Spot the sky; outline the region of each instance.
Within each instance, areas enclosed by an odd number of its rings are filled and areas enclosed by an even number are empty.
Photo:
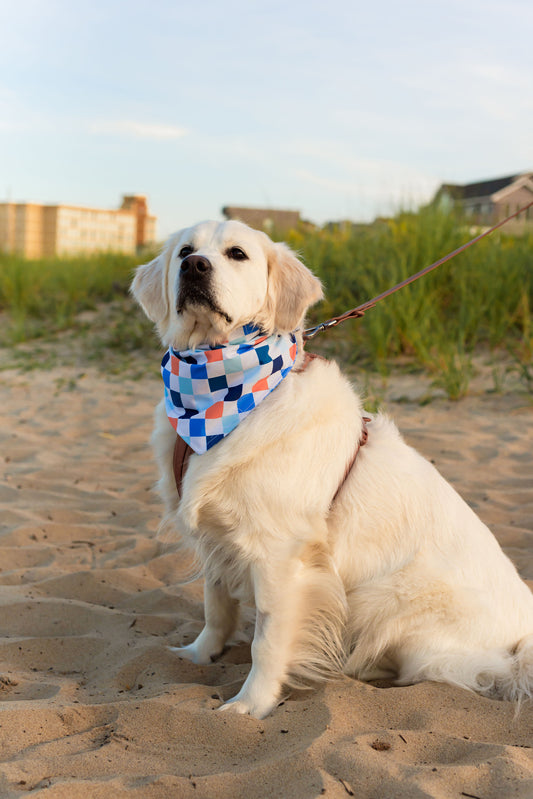
[[[0,201],[60,203],[93,207],[119,207],[123,193],[147,194],[151,211],[158,217],[158,237],[206,218],[221,219],[223,205],[294,209],[316,224],[343,219],[365,221],[428,201],[442,182],[465,183],[533,170],[533,3],[529,0],[385,0],[373,3],[356,0],[188,0],[93,0],[89,3],[55,0],[0,0]]]

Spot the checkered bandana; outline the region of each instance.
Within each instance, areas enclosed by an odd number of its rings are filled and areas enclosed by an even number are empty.
[[[197,454],[204,453],[229,433],[277,386],[293,367],[297,352],[296,340],[292,334],[266,336],[252,325],[247,325],[237,331],[237,336],[227,343],[213,347],[208,346],[182,351],[169,348],[162,361],[161,371],[165,386],[165,406],[170,422],[180,437],[186,441]]]

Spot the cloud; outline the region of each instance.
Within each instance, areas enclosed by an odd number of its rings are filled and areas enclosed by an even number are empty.
[[[402,164],[384,161],[355,161],[351,162],[347,158],[347,167],[341,175],[336,166],[328,168],[303,168],[293,170],[292,175],[300,184],[300,194],[307,197],[308,208],[319,202],[323,210],[314,213],[308,212],[312,218],[356,218],[361,221],[370,220],[380,215],[395,214],[399,209],[415,208],[431,198],[438,186],[438,182],[434,177]]]
[[[347,160],[345,173],[343,177],[339,179],[307,169],[299,169],[293,170],[294,176],[298,179],[334,193],[364,194],[365,196],[380,200],[403,199],[423,200],[434,192],[438,183],[434,176],[426,174],[410,167],[385,161],[381,162],[359,162],[357,168]]]
[[[93,123],[90,128],[91,133],[99,135],[113,135],[155,140],[167,140],[180,138],[186,135],[188,131],[184,128],[174,125],[138,122],[131,120],[118,120],[114,121],[103,121]]]

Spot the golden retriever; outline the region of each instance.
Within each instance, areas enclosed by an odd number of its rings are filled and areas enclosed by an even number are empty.
[[[294,335],[298,350],[294,367],[237,427],[204,453],[191,455],[179,501],[172,465],[176,434],[161,402],[156,411],[153,444],[160,471],[159,488],[166,506],[165,526],[193,548],[203,566],[205,585],[205,627],[193,643],[175,650],[179,656],[203,665],[219,656],[238,625],[240,603],[250,603],[256,610],[251,670],[240,691],[222,707],[261,718],[273,711],[285,687],[343,672],[364,680],[387,677],[402,685],[423,680],[442,681],[500,698],[521,699],[533,694],[533,596],[489,530],[430,463],[404,442],[393,422],[380,413],[369,420],[367,442],[352,465],[364,428],[361,401],[335,362],[316,358],[304,369],[302,326],[306,309],[322,297],[321,284],[288,247],[236,221],[202,223],[173,235],[157,258],[137,270],[131,292],[156,326],[163,345],[177,351],[215,348],[229,341],[234,331],[251,322],[266,335]]]

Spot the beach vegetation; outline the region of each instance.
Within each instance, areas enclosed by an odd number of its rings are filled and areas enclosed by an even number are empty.
[[[399,358],[405,367],[423,369],[453,399],[467,393],[474,353],[482,347],[489,351],[508,350],[526,386],[531,386],[533,343],[533,235],[511,236],[500,229],[423,278],[383,301],[359,320],[351,320],[313,340],[312,349],[340,358],[343,362],[386,375]],[[0,342],[3,346],[44,337],[73,328],[91,338],[98,360],[114,350],[157,351],[158,345],[149,322],[127,294],[135,265],[149,259],[110,254],[29,261],[14,255],[0,254]],[[320,229],[306,225],[283,236],[324,283],[326,299],[309,312],[309,327],[367,301],[460,246],[476,234],[458,214],[429,206],[416,211],[402,211],[392,218],[365,225],[330,225]],[[91,320],[91,313],[105,306],[105,330],[100,312]]]

